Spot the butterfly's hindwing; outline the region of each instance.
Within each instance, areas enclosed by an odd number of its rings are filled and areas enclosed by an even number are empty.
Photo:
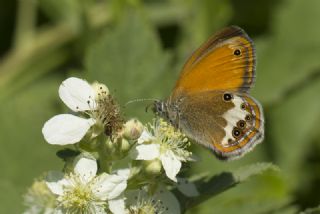
[[[219,159],[234,159],[240,157],[255,146],[263,138],[264,122],[261,108],[257,101],[247,95],[235,94],[228,92],[218,92],[205,92],[190,96],[187,95],[183,97],[180,105],[179,126],[185,134],[191,138],[212,150]],[[223,97],[227,94],[232,95],[231,99],[226,101]]]

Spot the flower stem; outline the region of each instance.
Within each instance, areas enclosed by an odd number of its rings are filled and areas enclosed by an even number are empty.
[[[109,156],[107,155],[108,153],[108,149],[106,140],[105,139],[101,141],[100,140],[99,146],[97,148],[98,151],[100,168],[101,172],[111,173],[112,169],[112,162],[110,160]],[[109,141],[108,139],[107,141]]]

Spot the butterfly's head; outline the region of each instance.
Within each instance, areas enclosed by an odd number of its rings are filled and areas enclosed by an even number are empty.
[[[153,108],[153,112],[157,115],[161,117],[171,124],[176,127],[177,125],[176,123],[178,122],[177,118],[178,116],[178,112],[175,106],[169,104],[168,102],[164,101],[155,101],[154,104]]]
[[[166,103],[160,100],[156,100],[158,101],[154,101],[153,107],[152,110],[155,114],[161,117],[164,117],[165,116],[167,111],[167,107]]]

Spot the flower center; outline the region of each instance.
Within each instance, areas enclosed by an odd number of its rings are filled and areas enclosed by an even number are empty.
[[[80,180],[80,179],[74,176],[73,176],[69,179],[71,180],[72,184],[71,186],[65,186],[64,192],[65,193],[58,198],[58,199],[60,203],[60,207],[61,205],[65,210],[72,211],[79,213],[85,213],[91,210],[93,203],[98,199],[95,199],[90,187],[90,183],[88,184],[83,184]]]
[[[163,120],[161,119],[157,121],[156,121],[154,125],[154,133],[153,133],[161,147],[161,153],[163,153],[167,151],[167,150],[171,150],[173,152],[177,155],[181,157],[187,158],[191,156],[191,153],[186,150],[190,145],[190,143],[185,135],[183,134],[179,131],[175,130],[175,128]]]
[[[121,129],[123,125],[124,121],[121,116],[120,109],[119,105],[109,93],[105,87],[99,86],[96,90],[95,103],[96,101],[96,108],[90,111],[89,113],[90,117],[95,119],[96,121],[96,129],[99,130],[109,136]]]
[[[150,199],[150,200],[140,200],[136,206],[131,206],[129,209],[129,213],[132,214],[161,214],[167,209],[163,206],[163,202],[161,201],[156,201],[154,199]]]

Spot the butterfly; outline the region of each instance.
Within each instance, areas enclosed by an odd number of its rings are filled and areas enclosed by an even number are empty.
[[[259,143],[261,143],[264,137],[264,119],[262,106],[253,97],[249,95],[249,90],[253,87],[255,80],[256,56],[253,42],[241,27],[234,26],[230,26],[215,34],[197,49],[186,62],[171,94],[165,101],[155,101],[153,108],[157,115],[163,118],[196,142],[205,146],[212,150],[217,158],[223,160],[231,160],[239,158],[255,147]]]

